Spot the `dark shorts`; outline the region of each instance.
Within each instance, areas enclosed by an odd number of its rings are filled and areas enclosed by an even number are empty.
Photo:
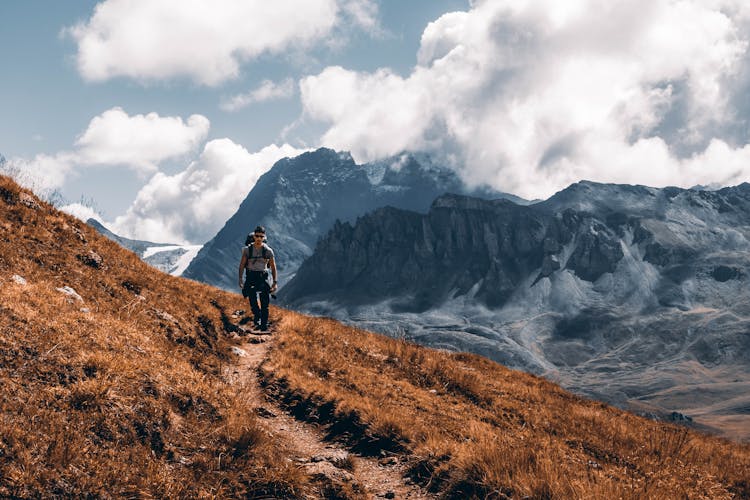
[[[244,297],[249,297],[256,293],[270,293],[270,286],[267,281],[268,275],[267,271],[248,271],[246,273],[246,277],[242,292]]]

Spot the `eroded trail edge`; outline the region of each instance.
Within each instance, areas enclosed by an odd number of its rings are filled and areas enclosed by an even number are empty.
[[[225,376],[230,383],[240,386],[250,405],[257,413],[270,435],[280,439],[287,446],[283,453],[309,474],[318,488],[318,496],[325,497],[422,499],[435,498],[405,476],[407,465],[399,456],[386,454],[380,457],[366,457],[353,452],[344,444],[326,439],[325,430],[314,424],[296,419],[263,391],[259,378],[259,368],[267,357],[275,336],[272,331],[270,335],[259,336],[251,334],[241,338],[242,343],[234,348],[235,362],[225,368]]]

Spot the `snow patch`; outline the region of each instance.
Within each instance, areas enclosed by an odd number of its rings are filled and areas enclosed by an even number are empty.
[[[204,245],[195,245],[191,246],[187,246],[183,247],[186,251],[178,260],[175,269],[169,274],[176,276],[181,276],[195,257],[202,247]]]
[[[174,276],[181,276],[195,257],[202,247],[204,245],[167,245],[163,246],[155,246],[146,248],[141,257],[144,260],[161,253],[167,252],[184,251],[174,264],[174,266],[168,273]]]

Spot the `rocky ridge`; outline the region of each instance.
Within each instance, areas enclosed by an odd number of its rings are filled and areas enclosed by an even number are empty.
[[[237,211],[211,241],[207,242],[185,272],[184,276],[230,290],[236,289],[236,267],[246,235],[258,224],[266,226],[270,245],[276,252],[282,287],[292,277],[301,263],[312,254],[318,239],[332,227],[336,221],[353,221],[359,216],[380,207],[389,206],[420,212],[426,211],[435,197],[446,192],[470,193],[475,196],[490,198],[509,197],[522,204],[522,199],[487,189],[467,189],[453,171],[432,161],[428,156],[416,154],[403,154],[377,162],[356,164],[349,153],[322,148],[293,158],[282,159],[260,178]]]
[[[750,265],[750,183],[714,191],[610,185],[582,182],[573,185],[543,202],[523,207],[505,200],[489,201],[454,195],[439,196],[426,215],[387,207],[360,218],[354,224],[338,223],[320,242],[313,256],[301,266],[296,277],[283,291],[282,300],[299,309],[355,322],[361,326],[412,339],[431,346],[479,353],[503,363],[546,375],[579,392],[655,415],[679,413],[730,434],[750,437],[750,400],[742,388],[750,379],[750,297],[746,287]]]

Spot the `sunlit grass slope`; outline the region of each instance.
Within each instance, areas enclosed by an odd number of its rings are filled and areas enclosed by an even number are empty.
[[[707,498],[750,498],[750,447],[707,436],[677,426],[644,419],[597,402],[582,399],[539,377],[511,370],[476,355],[441,352],[343,326],[338,322],[285,312],[279,337],[262,369],[266,388],[300,416],[328,425],[331,435],[344,439],[363,452],[380,453],[383,449],[409,456],[413,478],[437,494],[458,498]]]
[[[297,497],[307,486],[305,477],[278,453],[279,445],[260,428],[242,393],[222,380],[221,369],[229,361],[225,322],[233,310],[245,307],[240,297],[183,279],[170,277],[142,263],[136,255],[99,236],[93,229],[39,201],[5,177],[0,177],[0,497],[101,496],[174,498],[270,495]],[[67,286],[80,295],[82,301],[57,290]]]

